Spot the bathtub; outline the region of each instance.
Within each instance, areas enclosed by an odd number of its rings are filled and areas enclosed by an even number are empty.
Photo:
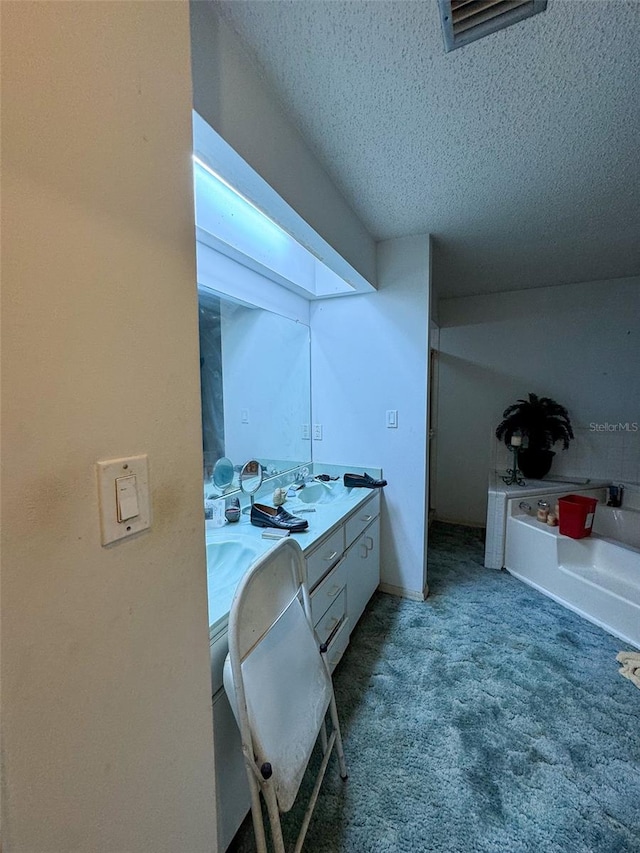
[[[597,505],[591,537],[575,540],[559,534],[558,527],[550,527],[536,520],[537,500],[546,500],[553,507],[559,495],[549,494],[523,500],[532,508],[521,507],[522,499],[516,498],[508,500],[505,553],[505,567],[511,574],[629,644],[640,649],[640,505],[614,509],[601,503]],[[596,498],[603,503],[606,494],[604,489],[574,489],[573,493]]]

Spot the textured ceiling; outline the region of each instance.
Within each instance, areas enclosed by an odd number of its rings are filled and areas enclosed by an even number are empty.
[[[435,272],[441,295],[460,295],[640,275],[640,2],[636,0],[549,0],[547,11],[446,55],[436,1],[293,0],[213,2],[218,13],[235,30],[312,149],[365,226],[377,240],[427,231],[436,237]]]

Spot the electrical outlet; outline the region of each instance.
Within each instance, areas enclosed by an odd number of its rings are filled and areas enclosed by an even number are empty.
[[[245,408],[243,408],[240,413],[241,417],[240,419],[242,424],[248,424],[249,422],[249,410]]]
[[[322,429],[323,429],[321,424],[313,424],[313,439],[317,441],[322,440]]]
[[[308,440],[311,438],[310,433],[310,425],[308,424],[302,424],[301,432],[301,436],[303,440]]]

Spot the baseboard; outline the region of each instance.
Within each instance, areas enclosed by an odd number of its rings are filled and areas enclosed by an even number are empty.
[[[392,595],[396,597],[400,597],[415,601],[423,602],[428,594],[428,588],[422,593],[404,588],[381,582],[379,585],[378,590],[386,594]]]

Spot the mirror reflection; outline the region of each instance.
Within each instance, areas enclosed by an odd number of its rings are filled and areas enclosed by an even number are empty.
[[[239,488],[239,469],[247,459],[259,461],[267,477],[310,462],[311,444],[302,434],[309,435],[310,413],[310,342],[308,326],[266,310],[238,303],[202,288],[199,292],[199,322],[204,465],[205,485],[227,492]]]
[[[240,472],[240,486],[242,491],[250,495],[253,503],[253,495],[258,491],[263,481],[263,470],[261,464],[256,460],[249,460],[242,468]]]

